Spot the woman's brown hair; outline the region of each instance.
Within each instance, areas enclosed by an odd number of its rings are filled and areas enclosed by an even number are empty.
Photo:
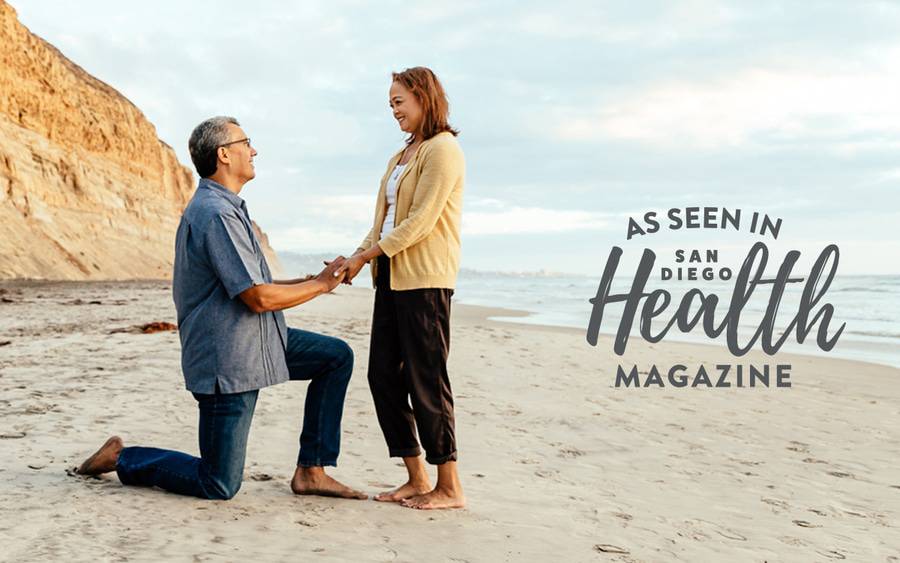
[[[427,140],[441,132],[447,131],[456,136],[460,132],[449,125],[449,103],[443,88],[440,82],[432,71],[425,67],[412,67],[398,73],[392,73],[392,80],[400,84],[412,93],[423,107],[423,118],[420,127],[420,132],[423,140]],[[416,136],[412,133],[406,140],[407,144],[411,144]]]

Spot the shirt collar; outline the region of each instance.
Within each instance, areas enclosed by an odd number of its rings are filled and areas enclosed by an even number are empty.
[[[245,201],[240,197],[220,184],[208,178],[200,178],[198,188],[206,188],[222,196],[237,208],[242,210],[246,209]]]

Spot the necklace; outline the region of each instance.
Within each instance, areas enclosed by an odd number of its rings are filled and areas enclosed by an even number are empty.
[[[406,161],[407,156],[416,152],[411,149],[417,149],[421,143],[417,142],[411,145],[407,146],[403,153],[401,157],[400,162]],[[405,163],[401,165],[405,166]]]

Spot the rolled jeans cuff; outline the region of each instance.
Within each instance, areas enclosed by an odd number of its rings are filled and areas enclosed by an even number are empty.
[[[305,460],[298,457],[297,465],[304,468],[313,467],[323,467],[327,466],[336,467],[337,465],[336,460],[322,460],[318,459],[310,460]]]
[[[436,457],[426,456],[426,460],[429,464],[436,465],[440,465],[445,463],[449,461],[457,461],[457,451],[454,451],[449,454],[441,457]]]
[[[421,447],[413,447],[415,448],[399,449],[389,449],[389,457],[418,457],[421,453]]]
[[[123,454],[127,448],[123,448],[117,457],[115,469],[117,476],[122,484],[130,484],[128,477],[128,468],[126,463],[123,459]]]

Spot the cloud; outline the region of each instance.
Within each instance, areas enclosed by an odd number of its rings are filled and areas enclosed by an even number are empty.
[[[357,0],[299,3],[280,0],[258,3],[166,0],[111,10],[109,1],[18,0],[20,19],[97,77],[113,85],[142,109],[187,165],[186,139],[194,125],[208,115],[226,113],[238,116],[259,151],[258,177],[245,193],[252,213],[279,250],[341,252],[354,248],[370,226],[378,184],[389,156],[403,143],[385,100],[391,70],[422,64],[434,67],[445,84],[468,164],[463,234],[480,238],[464,251],[464,265],[517,268],[524,261],[555,270],[580,267],[586,245],[623,243],[628,212],[687,205],[721,205],[779,213],[794,233],[845,239],[893,240],[896,220],[880,220],[876,211],[900,206],[895,156],[900,147],[900,42],[897,38],[900,8],[890,3],[819,2],[813,16],[805,4],[770,0],[750,4],[729,0],[655,0],[640,4],[576,1],[551,4],[530,1],[510,5],[424,2],[400,11]],[[863,252],[857,268],[900,268],[897,264]]]
[[[706,149],[774,145],[812,139],[819,141],[850,141],[856,135],[900,134],[900,74],[894,62],[887,65],[865,69],[837,68],[832,71],[758,67],[744,69],[730,75],[713,79],[687,81],[667,80],[639,91],[625,92],[602,107],[578,113],[575,109],[554,128],[555,138],[570,141],[627,140],[668,148],[691,147]]]
[[[543,5],[537,9],[525,9],[511,20],[510,28],[532,36],[561,40],[586,39],[605,44],[631,44],[643,47],[668,45],[702,37],[726,35],[730,33],[730,26],[739,18],[739,11],[718,0],[683,0],[679,2],[662,2],[648,10],[646,6],[634,7],[609,3],[604,5],[593,2],[587,2],[567,12],[552,6]]]
[[[602,230],[610,228],[607,219],[613,215],[579,210],[551,209],[539,207],[529,207],[510,205],[496,199],[482,199],[473,201],[471,206],[481,210],[466,211],[463,215],[462,230],[463,235],[495,235],[557,233],[591,230]]]
[[[292,227],[275,229],[267,232],[272,247],[277,251],[287,250],[302,253],[308,253],[331,252],[342,253],[352,252],[362,240],[366,233],[361,233],[352,229],[344,229],[337,227],[298,226]]]
[[[375,203],[375,195],[350,194],[344,195],[316,195],[312,193],[300,193],[282,199],[279,204],[263,201],[252,203],[253,216],[268,216],[269,220],[263,226],[276,250],[285,250],[303,253],[328,252],[347,252],[354,249],[371,227]]]
[[[373,218],[376,195],[353,195],[320,196],[310,197],[305,204],[308,212],[323,218],[332,219],[339,219],[346,222],[371,224]]]
[[[299,196],[291,200],[288,207],[294,211],[289,217],[285,216],[273,226],[268,234],[275,248],[302,252],[343,251],[358,244],[371,226],[376,198],[370,195],[352,194],[331,196]],[[560,233],[605,230],[614,227],[621,228],[621,214],[602,213],[580,210],[517,206],[492,198],[476,198],[467,203],[462,222],[462,234],[466,236]],[[616,218],[615,225],[610,225],[611,218]]]

